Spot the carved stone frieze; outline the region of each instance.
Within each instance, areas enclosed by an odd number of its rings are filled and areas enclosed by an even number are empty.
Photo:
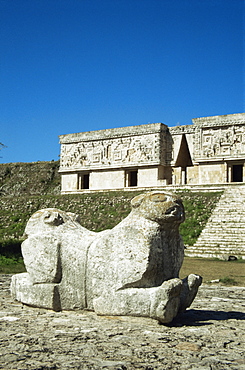
[[[238,157],[245,154],[245,125],[231,125],[229,126],[203,127],[200,129],[196,130],[195,141],[195,158],[204,158],[208,159],[215,158]]]
[[[77,190],[75,174],[84,171],[85,174],[92,172],[90,187],[99,189],[104,187],[115,188],[124,187],[132,183],[124,177],[119,181],[108,179],[107,172],[115,175],[116,171],[140,169],[137,186],[144,186],[149,183],[149,186],[159,186],[162,179],[169,184],[173,181],[177,183],[182,183],[178,167],[189,167],[185,174],[186,178],[182,180],[194,184],[200,182],[217,182],[236,179],[232,174],[232,170],[228,173],[227,160],[243,164],[245,156],[245,113],[218,116],[203,117],[192,119],[192,125],[184,125],[172,127],[159,123],[77,133],[60,136],[61,149],[60,172],[64,174],[64,182],[68,190],[72,187]],[[214,166],[210,168],[210,164],[226,163],[223,174]],[[146,169],[154,171],[148,177]],[[105,175],[96,173],[104,169]],[[71,177],[65,177],[70,171]]]
[[[131,165],[135,163],[140,164],[148,163],[147,164],[159,162],[160,165],[160,149],[159,134],[147,134],[149,135],[144,135],[128,137],[115,138],[103,140],[87,141],[83,141],[76,143],[65,143],[61,145],[61,170],[68,169],[77,169],[87,167],[87,168],[115,166],[120,166]]]

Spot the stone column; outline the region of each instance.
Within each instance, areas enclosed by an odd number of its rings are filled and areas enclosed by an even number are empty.
[[[172,175],[172,184],[175,185],[176,183],[176,176],[174,172]]]
[[[232,165],[227,164],[229,165],[227,165],[228,169],[227,167],[228,179],[228,183],[231,183],[232,181]]]
[[[227,183],[229,179],[228,170],[229,168],[227,162],[224,162],[224,169],[223,182],[226,183]]]
[[[187,184],[186,183],[186,167],[181,167],[181,185]]]
[[[245,182],[245,163],[243,163],[243,177],[242,181]]]

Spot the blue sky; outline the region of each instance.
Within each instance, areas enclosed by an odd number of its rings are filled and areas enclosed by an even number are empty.
[[[179,124],[190,124],[192,118],[245,112],[245,1],[241,0],[0,0],[0,141],[8,147],[1,150],[0,163],[57,160],[60,151],[58,135],[77,132],[158,122],[173,126]]]

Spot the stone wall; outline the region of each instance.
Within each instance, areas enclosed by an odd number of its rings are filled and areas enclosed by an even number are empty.
[[[228,115],[198,118],[192,120],[192,125],[169,127],[161,123],[87,132],[60,136],[61,150],[61,161],[60,172],[62,176],[62,193],[77,192],[87,189],[95,190],[110,189],[120,189],[133,186],[140,187],[154,187],[167,185],[204,184],[221,184],[235,182],[244,182],[245,176],[245,113]]]
[[[208,117],[193,119],[193,123],[196,127],[195,132],[195,138],[194,157],[195,161],[220,160],[229,160],[231,159],[236,160],[240,159],[244,160],[245,152],[245,114],[235,114],[231,115]]]
[[[102,130],[84,133],[65,135],[60,136],[61,150],[61,159],[60,172],[62,175],[62,193],[75,192],[88,188],[93,190],[110,189],[120,189],[125,187],[136,186],[140,187],[165,185],[170,181],[169,177],[169,173],[164,171],[164,166],[170,163],[172,150],[171,143],[171,138],[167,126],[160,123],[146,125],[136,126],[114,129]]]
[[[60,172],[65,172],[68,170],[101,169],[105,169],[136,166],[155,165],[165,164],[168,156],[171,156],[171,148],[167,145],[168,135],[168,127],[158,122],[157,124],[142,125],[115,129],[101,130],[85,133],[65,135],[60,136],[61,150],[61,157]]]

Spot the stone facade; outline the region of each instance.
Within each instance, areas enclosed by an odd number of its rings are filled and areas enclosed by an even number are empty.
[[[60,171],[62,178],[62,193],[77,192],[88,190],[120,189],[131,187],[156,187],[170,185],[220,184],[230,182],[244,182],[245,176],[245,113],[199,118],[193,119],[193,125],[169,127],[162,123],[158,123],[120,128],[94,131],[60,136],[61,150],[61,158]]]

